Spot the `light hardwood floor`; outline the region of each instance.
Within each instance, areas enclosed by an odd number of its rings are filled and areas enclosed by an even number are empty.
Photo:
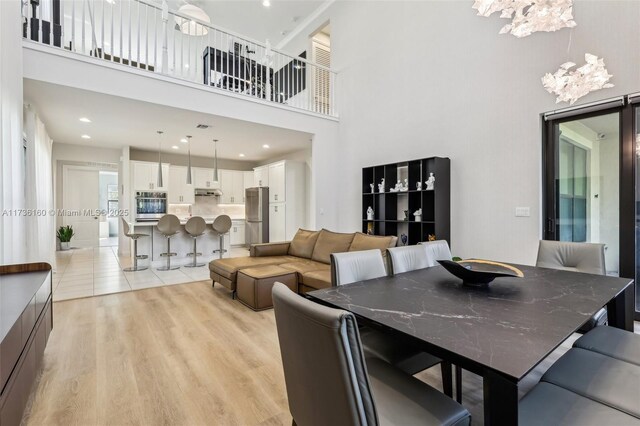
[[[219,286],[212,290],[210,281],[196,282],[54,303],[54,327],[45,355],[43,372],[23,420],[24,425],[160,425],[291,425],[273,311],[254,312],[230,298],[229,291]],[[465,371],[463,388],[465,405],[472,414],[474,425],[482,425],[482,379]],[[529,390],[549,366],[570,347],[577,336],[573,335],[522,382],[521,395]],[[437,388],[442,389],[438,366],[416,376]]]

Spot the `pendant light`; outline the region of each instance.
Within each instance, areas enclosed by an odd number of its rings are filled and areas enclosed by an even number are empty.
[[[193,136],[187,135],[186,137],[188,141],[188,164],[187,175],[186,184],[191,185],[192,183],[192,179],[191,160],[190,149],[191,141],[191,137]]]
[[[217,148],[217,144],[218,140],[217,139],[213,139],[214,143],[214,170],[213,179],[214,183],[219,181],[218,174],[218,165]]]
[[[161,160],[161,149],[162,137],[163,131],[158,130],[157,132],[159,140],[158,161],[158,165],[157,186],[159,188],[163,187],[162,165]]]

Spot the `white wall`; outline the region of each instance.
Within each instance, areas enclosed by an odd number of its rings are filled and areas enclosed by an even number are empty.
[[[619,138],[617,134],[608,137],[599,141],[600,183],[600,190],[599,194],[600,206],[600,242],[606,243],[605,261],[607,272],[616,275],[619,273],[619,220],[620,213],[619,190]]]
[[[25,218],[11,215],[10,210],[25,208],[25,185],[23,143],[23,117],[21,23],[20,1],[0,1],[0,219],[0,264],[21,263],[26,261]]]
[[[361,168],[369,165],[434,156],[449,156],[452,161],[452,247],[455,254],[464,257],[475,256],[529,264],[534,262],[541,229],[541,134],[540,113],[557,108],[554,97],[542,88],[540,78],[567,60],[582,63],[585,51],[603,56],[616,87],[586,96],[581,103],[640,90],[640,27],[637,23],[640,12],[640,2],[622,1],[580,1],[575,3],[574,14],[578,26],[573,30],[571,49],[567,52],[570,30],[537,34],[523,39],[497,34],[505,20],[478,17],[468,1],[391,1],[365,2],[335,2],[329,15],[331,23],[332,65],[339,71],[340,141],[328,162],[314,162],[314,172],[324,176],[328,169],[346,171],[338,186],[324,185],[323,194],[339,192],[333,208],[340,209],[340,229],[357,230],[360,223],[360,192]],[[531,218],[515,218],[515,206],[531,206]]]

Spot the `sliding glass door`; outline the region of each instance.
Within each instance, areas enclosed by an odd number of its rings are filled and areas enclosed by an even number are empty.
[[[600,243],[605,244],[605,262],[607,275],[640,279],[640,175],[635,172],[640,166],[640,103],[632,106],[631,97],[622,97],[613,100],[591,105],[583,109],[575,108],[544,114],[543,152],[544,206],[543,239],[564,241]],[[636,319],[640,310],[640,286],[636,286]]]

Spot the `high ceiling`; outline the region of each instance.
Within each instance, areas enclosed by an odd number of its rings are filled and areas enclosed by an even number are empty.
[[[213,138],[218,139],[218,156],[222,158],[255,162],[266,160],[289,153],[306,149],[310,146],[311,135],[300,132],[149,103],[26,79],[24,83],[24,100],[35,107],[44,123],[51,138],[56,142],[106,148],[120,148],[128,146],[146,150],[158,150],[157,130],[164,130],[162,151],[177,154],[187,154],[187,144],[179,141],[187,135],[192,135],[191,152],[195,156],[213,157]],[[195,128],[199,123],[213,126],[204,130]],[[83,117],[90,119],[92,123],[84,123],[79,120]],[[82,139],[81,135],[89,135],[92,139]],[[270,148],[263,148],[266,143]]]
[[[270,0],[271,6],[264,7],[261,0],[169,0],[171,9],[177,10],[181,5],[188,3],[195,5],[205,10],[211,19],[211,24],[230,30],[263,43],[268,39],[272,46],[276,46],[285,36],[295,28],[308,16],[324,3],[324,1],[312,0]],[[291,52],[296,54],[301,52]]]

